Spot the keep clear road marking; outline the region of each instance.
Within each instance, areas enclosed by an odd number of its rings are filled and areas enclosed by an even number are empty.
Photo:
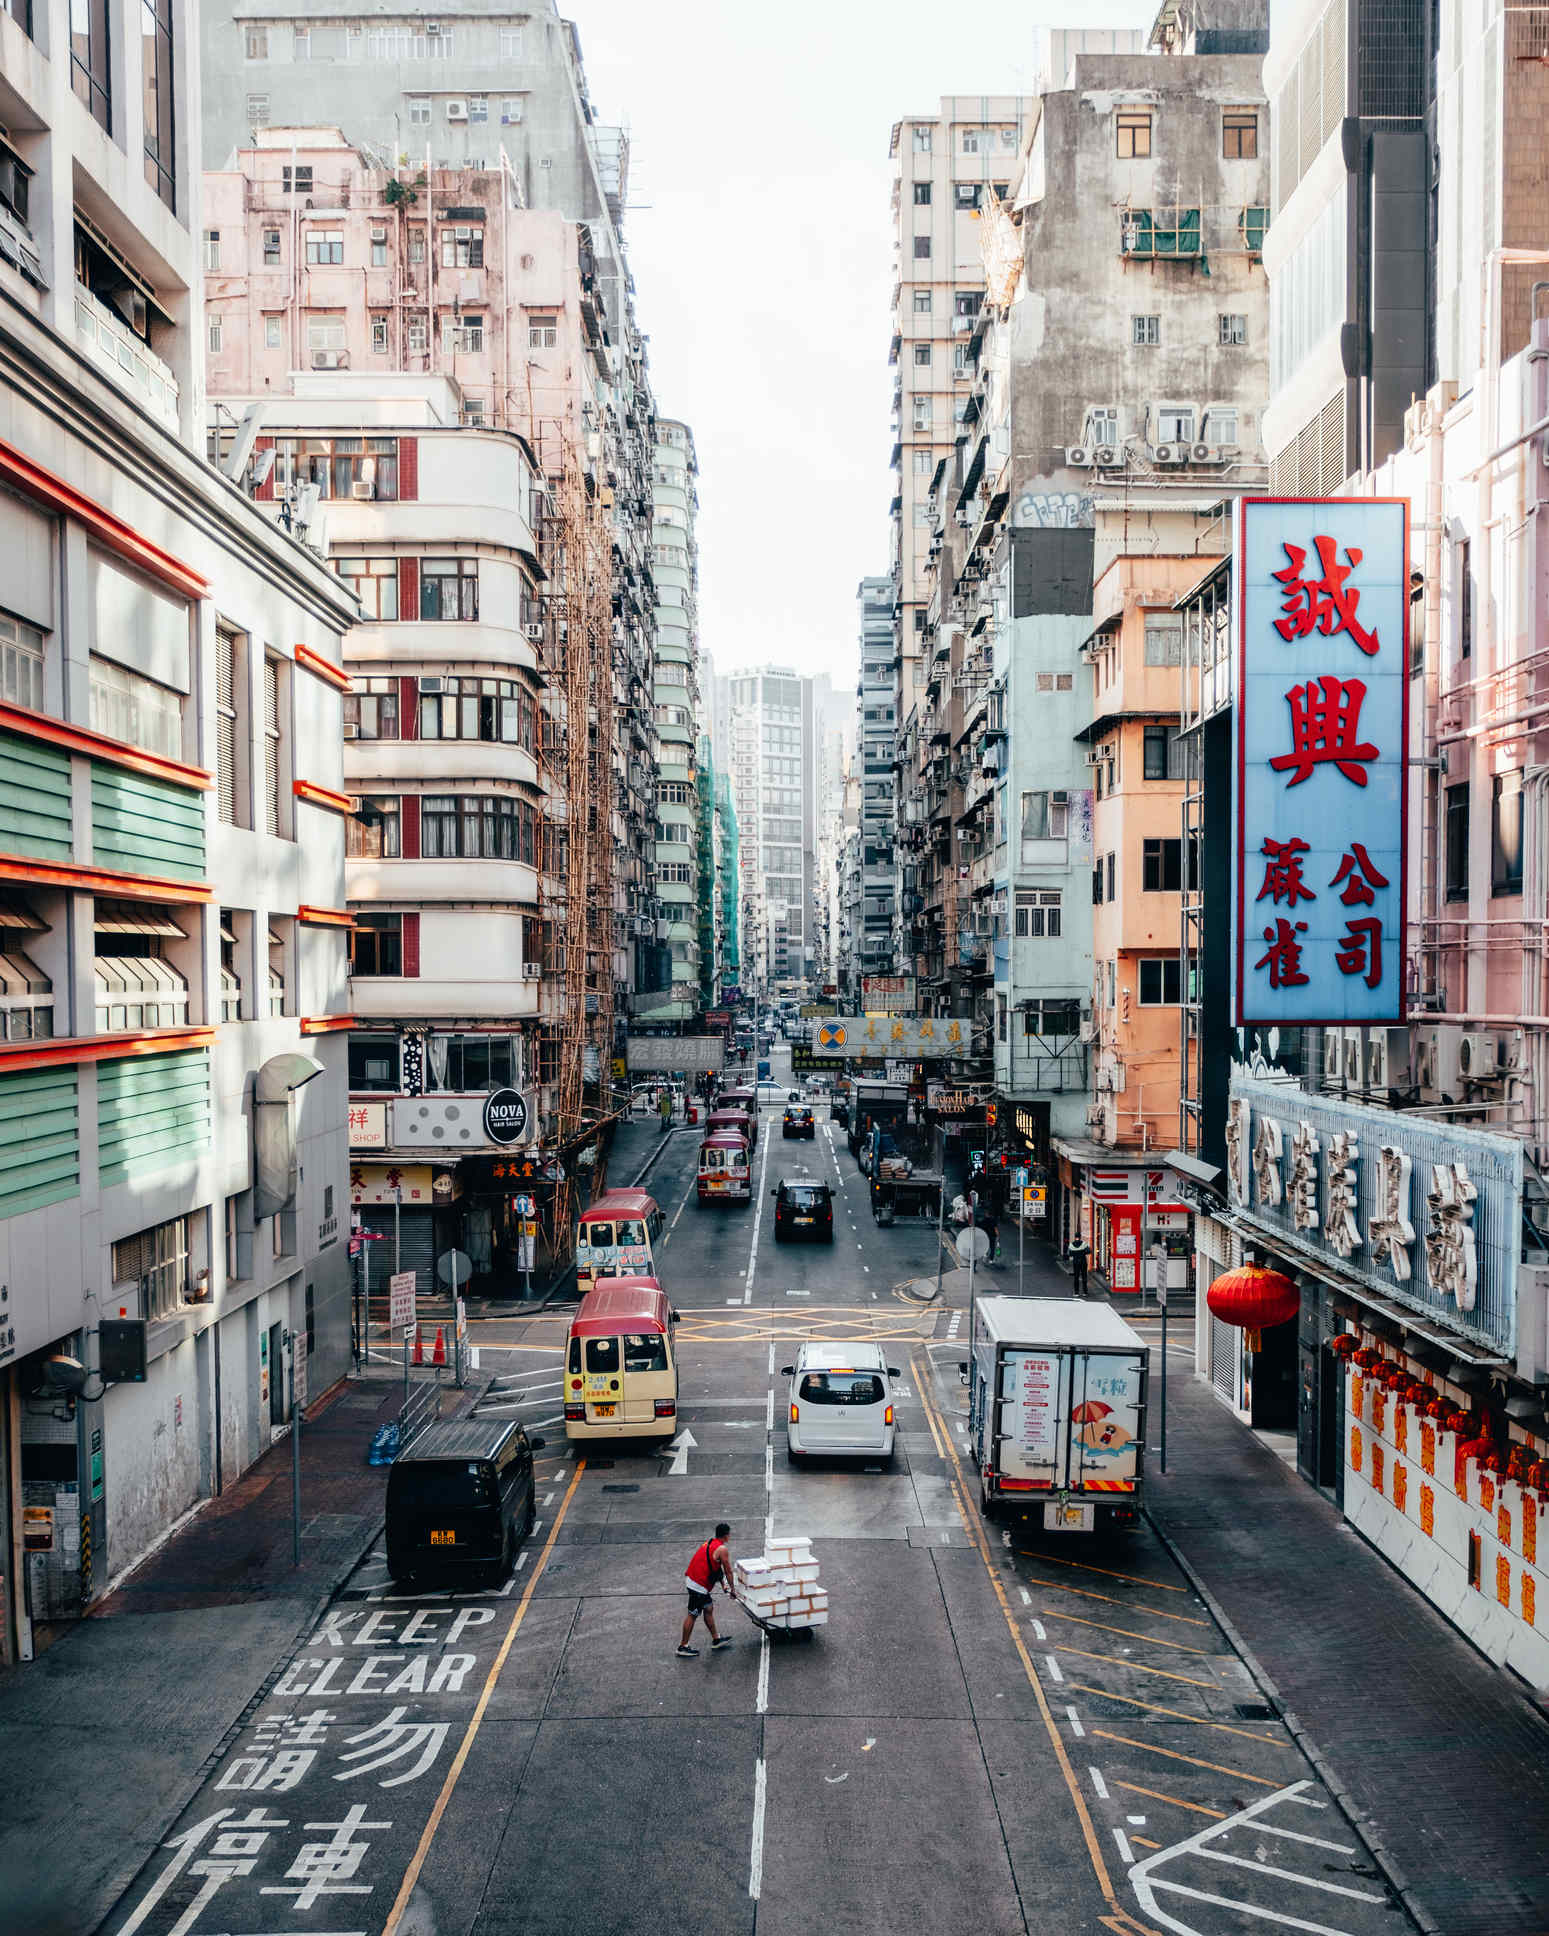
[[[397,1936],[440,1824],[466,1764],[499,1679],[559,1535],[567,1513],[585,1469],[585,1459],[577,1459],[575,1471],[545,1543],[482,1688],[479,1699],[383,1927],[382,1936]]]
[[[764,1145],[750,1248],[750,1258],[746,1273],[746,1283],[742,1301],[745,1306],[751,1304],[756,1273],[759,1239],[771,1137],[766,1133],[763,1140]]]

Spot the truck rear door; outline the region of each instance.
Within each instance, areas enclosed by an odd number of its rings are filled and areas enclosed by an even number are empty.
[[[1077,1352],[1071,1360],[1072,1383],[1069,1446],[1071,1491],[1134,1491],[1139,1484],[1145,1424],[1146,1372],[1145,1359],[1136,1352]]]
[[[994,1467],[1010,1490],[1057,1489],[1065,1485],[1069,1450],[1069,1419],[1072,1359],[1068,1350],[1007,1346],[1000,1360]]]

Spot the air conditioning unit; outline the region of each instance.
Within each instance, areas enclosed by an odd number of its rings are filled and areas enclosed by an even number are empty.
[[[347,367],[347,352],[338,350],[320,350],[312,352],[311,363],[312,368],[318,370],[335,370]]]
[[[1153,461],[1159,465],[1176,465],[1186,460],[1186,447],[1173,444],[1160,444],[1155,447],[1152,453]]]
[[[540,622],[529,622],[525,627],[525,635],[530,642],[541,642],[544,637],[544,625]]]
[[[465,100],[455,99],[449,99],[446,103],[446,117],[449,122],[461,122],[468,120],[468,108]]]
[[[1087,1107],[1085,1114],[1085,1123],[1088,1128],[1102,1129],[1106,1121],[1106,1110],[1103,1104],[1095,1104]]]
[[[1494,1081],[1500,1075],[1498,1039],[1494,1034],[1465,1031],[1460,1036],[1458,1047],[1458,1073],[1464,1082]]]
[[[541,979],[542,973],[541,964],[536,962],[524,962],[522,968],[523,979],[534,981]]]
[[[1323,1032],[1323,1078],[1329,1085],[1338,1086],[1342,1079],[1344,1046],[1342,1029],[1329,1028]]]
[[[1099,1032],[1099,1024],[1094,1020],[1089,1019],[1081,1024],[1078,1037],[1079,1041],[1085,1045],[1091,1045],[1097,1041]]]
[[[1364,1062],[1362,1032],[1358,1027],[1343,1030],[1343,1080],[1348,1087],[1359,1089],[1364,1081]]]
[[[1141,230],[1138,224],[1132,223],[1127,223],[1123,226],[1121,240],[1123,253],[1130,253],[1138,247],[1141,239]]]
[[[439,36],[443,31],[442,25],[438,22],[434,21],[427,21],[425,24],[425,31],[428,36]]]
[[[1096,1079],[1096,1086],[1099,1091],[1123,1093],[1126,1087],[1126,1066],[1120,1062],[1098,1068]]]
[[[1370,1029],[1365,1050],[1365,1085],[1368,1091],[1384,1093],[1391,1089],[1406,1089],[1410,1087],[1410,1047],[1408,1029],[1400,1026]]]
[[[1123,462],[1122,449],[1116,445],[1099,445],[1094,448],[1094,462],[1098,467],[1106,468],[1119,466]]]
[[[1066,448],[1066,462],[1069,467],[1078,468],[1090,468],[1094,461],[1093,451],[1089,446],[1078,445]]]
[[[1520,1031],[1498,1038],[1498,1066],[1502,1073],[1513,1074],[1521,1072],[1526,1067],[1526,1048],[1524,1035]]]
[[[366,480],[357,480],[351,483],[351,498],[355,500],[368,501],[375,500],[375,488],[373,482]]]
[[[1197,464],[1207,463],[1218,460],[1218,452],[1216,447],[1204,442],[1192,444],[1190,451],[1191,461]]]

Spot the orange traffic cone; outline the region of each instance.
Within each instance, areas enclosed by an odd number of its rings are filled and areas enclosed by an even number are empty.
[[[416,1365],[423,1365],[424,1361],[423,1348],[423,1336],[417,1326],[415,1332],[412,1359],[412,1363]]]
[[[435,1366],[445,1366],[447,1362],[443,1327],[438,1326],[431,1362]]]

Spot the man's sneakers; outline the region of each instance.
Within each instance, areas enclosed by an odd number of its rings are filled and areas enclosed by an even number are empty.
[[[734,1644],[730,1638],[726,1637],[717,1637],[712,1644],[711,1651],[719,1651],[730,1647]]]
[[[686,1659],[697,1658],[700,1650],[692,1646],[686,1645],[680,1645],[676,1650],[677,1657]]]

